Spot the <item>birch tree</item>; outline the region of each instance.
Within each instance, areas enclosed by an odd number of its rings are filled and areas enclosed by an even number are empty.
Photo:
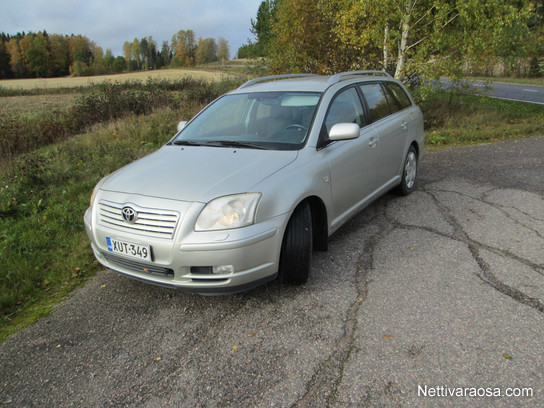
[[[461,66],[469,61],[477,64],[485,62],[494,57],[515,59],[526,52],[529,32],[527,21],[535,13],[532,0],[406,0],[342,0],[335,2],[323,0],[283,0],[278,4],[277,19],[274,29],[277,52],[271,56],[271,66],[278,72],[285,66],[291,70],[321,72],[355,69],[388,69],[398,78],[407,76],[415,72],[428,76],[453,75],[459,73]]]
[[[217,57],[220,62],[223,63],[229,60],[230,56],[230,48],[229,44],[227,40],[221,37],[220,37],[218,41],[218,44]]]

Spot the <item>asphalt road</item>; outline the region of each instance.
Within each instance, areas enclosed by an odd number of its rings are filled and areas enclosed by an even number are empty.
[[[492,144],[427,152],[421,163],[418,189],[405,199],[389,193],[352,220],[332,237],[329,253],[316,253],[309,283],[299,288],[272,284],[237,296],[205,297],[149,286],[104,270],[53,313],[0,345],[0,406],[7,407],[353,407],[488,407],[544,407],[544,136]],[[505,393],[523,393],[531,396],[506,396]]]
[[[484,94],[495,98],[527,102],[544,105],[544,86],[506,83],[502,82],[470,81],[465,81],[465,85],[468,87],[466,91]],[[453,86],[452,82],[444,78],[440,81],[446,90]]]

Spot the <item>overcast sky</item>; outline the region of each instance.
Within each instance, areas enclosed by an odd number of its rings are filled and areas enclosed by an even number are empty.
[[[249,30],[251,18],[255,19],[261,0],[97,0],[1,0],[0,31],[12,35],[18,32],[36,32],[45,30],[49,33],[66,34],[80,34],[86,36],[105,50],[110,48],[115,56],[122,55],[123,42],[152,35],[160,50],[163,40],[170,42],[173,35],[182,29],[193,29],[196,37],[215,38],[223,37],[228,41],[231,48],[231,58],[235,55],[239,47],[254,37]]]

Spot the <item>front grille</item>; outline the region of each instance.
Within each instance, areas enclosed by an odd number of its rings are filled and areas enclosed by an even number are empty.
[[[98,203],[99,211],[99,219],[101,224],[123,231],[149,236],[165,238],[172,238],[180,215],[179,213],[174,211],[144,208],[129,204],[120,204],[102,200]],[[122,211],[127,205],[134,209],[137,214],[136,221],[132,223],[128,222],[123,219]]]
[[[115,269],[115,266],[123,267],[132,271],[141,273],[145,273],[167,277],[174,277],[174,272],[171,268],[166,268],[152,264],[149,264],[134,260],[129,259],[111,254],[103,251],[103,255],[108,262],[112,265],[112,269]]]

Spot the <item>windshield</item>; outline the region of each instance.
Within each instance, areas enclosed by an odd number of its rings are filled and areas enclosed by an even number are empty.
[[[299,150],[304,144],[321,95],[320,93],[297,92],[263,92],[259,93],[236,94],[224,96],[211,105],[202,112],[176,136],[172,143],[177,144],[204,145],[222,147],[238,147],[283,150]]]

